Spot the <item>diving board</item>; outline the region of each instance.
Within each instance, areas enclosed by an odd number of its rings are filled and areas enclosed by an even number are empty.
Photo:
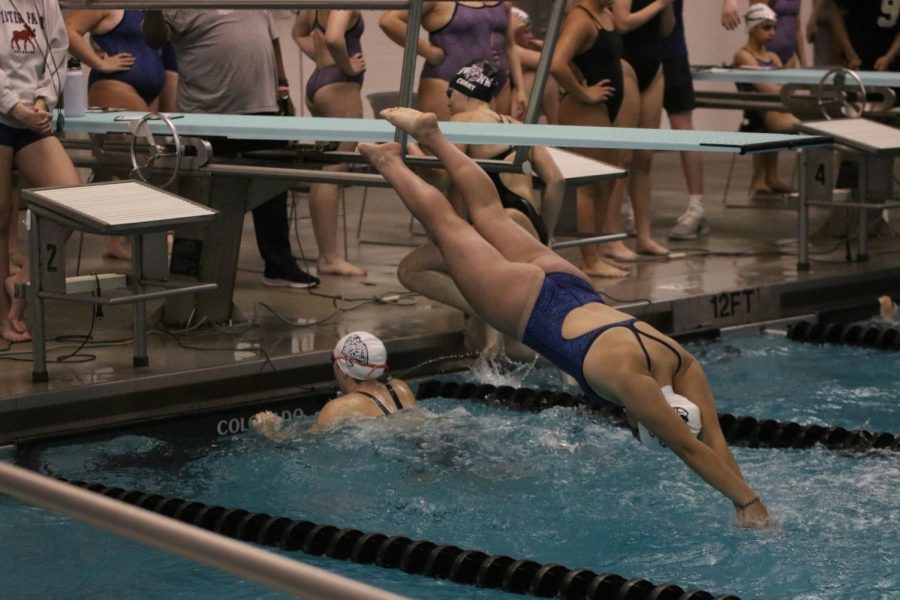
[[[691,73],[694,81],[727,82],[731,83],[772,84],[784,85],[789,84],[818,85],[830,69],[795,69],[759,68],[755,69],[722,67],[692,66]],[[894,72],[864,71],[854,71],[865,86],[884,87],[900,87],[900,73]]]
[[[464,144],[505,144],[517,146],[545,146],[670,151],[724,152],[742,154],[829,145],[833,142],[828,136],[682,130],[658,130],[652,129],[487,123],[441,122],[441,130],[452,142]],[[303,141],[325,140],[332,141],[386,142],[394,140],[395,128],[384,119],[366,119],[184,113],[171,116],[180,136],[223,136],[231,139]],[[130,123],[144,114],[135,112],[88,113],[81,117],[65,117],[63,132],[100,133],[129,133]],[[165,135],[170,131],[161,121],[149,121],[153,134]]]

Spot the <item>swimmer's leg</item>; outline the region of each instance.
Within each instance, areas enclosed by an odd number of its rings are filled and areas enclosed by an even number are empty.
[[[543,279],[542,270],[534,265],[508,261],[469,224],[458,216],[441,192],[424,181],[404,164],[398,143],[380,145],[361,144],[359,150],[395,189],[403,202],[423,225],[437,245],[447,264],[447,269],[463,296],[478,316],[503,333],[520,339],[520,324],[526,320]],[[508,218],[497,203],[502,218]]]
[[[477,231],[508,260],[516,262],[532,262],[541,257],[553,257],[561,262],[566,262],[542,244],[536,238],[513,222],[503,209],[495,188],[485,171],[443,135],[433,114],[402,108],[395,108],[382,111],[381,115],[394,125],[408,132],[423,146],[440,160],[463,199]]]

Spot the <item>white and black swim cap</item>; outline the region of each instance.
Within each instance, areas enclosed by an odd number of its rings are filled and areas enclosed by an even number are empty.
[[[661,389],[666,400],[675,412],[684,420],[693,436],[698,437],[702,429],[701,412],[699,407],[684,396],[674,392],[672,386],[663,386]],[[644,425],[639,423],[638,428],[638,438],[643,445],[654,450],[662,450],[668,448],[649,431]]]
[[[748,31],[759,24],[767,22],[776,23],[778,17],[774,10],[767,5],[761,3],[757,3],[751,5],[744,17],[745,24]]]
[[[348,334],[341,338],[336,345],[333,352],[333,360],[344,373],[354,379],[360,381],[377,379],[382,376],[387,368],[387,352],[383,342],[379,338],[368,332],[362,331],[357,331]]]
[[[457,91],[468,97],[475,98],[489,103],[495,93],[497,74],[496,70],[489,62],[480,59],[471,62],[460,69],[448,84],[449,88]]]

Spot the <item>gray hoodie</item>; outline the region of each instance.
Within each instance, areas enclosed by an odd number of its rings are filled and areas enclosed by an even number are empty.
[[[0,123],[19,128],[25,127],[9,114],[18,102],[30,107],[38,97],[44,98],[49,108],[54,108],[61,94],[65,79],[68,38],[57,0],[0,0]]]

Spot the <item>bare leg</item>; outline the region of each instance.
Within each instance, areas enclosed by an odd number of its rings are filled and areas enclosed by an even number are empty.
[[[23,301],[13,300],[13,289],[17,275],[10,275],[10,258],[9,249],[10,231],[15,225],[15,218],[13,214],[12,185],[12,167],[13,155],[12,148],[5,146],[0,146],[0,281],[3,286],[0,290],[0,338],[10,342],[19,342],[31,340],[21,319],[21,314],[24,309]]]
[[[21,251],[19,247],[18,223],[18,218],[20,203],[19,194],[17,190],[12,190],[11,199],[12,203],[11,218],[9,229],[9,256],[10,262],[18,268],[24,268],[27,264],[27,258]]]
[[[487,174],[482,168],[443,135],[438,127],[435,115],[408,109],[396,108],[382,111],[382,116],[396,126],[408,132],[424,147],[440,160],[465,203],[475,228],[486,240],[508,260],[516,262],[536,262],[539,258],[543,266],[553,264],[555,269],[570,271],[575,267],[544,246],[533,236],[513,221],[503,209],[496,191]]]
[[[543,270],[538,265],[508,261],[470,225],[458,216],[444,196],[414,173],[403,162],[398,143],[380,145],[362,144],[358,148],[395,189],[403,202],[428,231],[440,250],[447,264],[448,271],[464,297],[483,320],[506,335],[520,339],[524,324],[543,280]],[[507,219],[497,200],[498,214]],[[531,242],[541,248],[541,244],[532,238]],[[524,237],[529,236],[520,229]]]
[[[635,216],[636,240],[636,249],[639,253],[661,256],[667,255],[670,250],[653,240],[651,233],[652,209],[652,191],[651,172],[653,152],[645,150],[634,151],[631,170],[629,172],[629,185]],[[640,93],[641,101],[639,128],[659,129],[661,119],[664,84],[661,66],[654,79],[646,89]]]
[[[311,186],[309,204],[314,233],[319,253],[317,268],[319,274],[331,274],[347,276],[366,276],[366,270],[348,262],[339,249],[338,234],[341,189],[340,185],[319,183]],[[314,116],[345,118],[358,118],[362,116],[362,108],[359,84],[350,82],[341,82],[328,85],[318,90],[309,106]],[[326,166],[322,170],[333,171],[347,171],[347,164]],[[339,144],[339,151],[352,152],[355,148],[355,142]]]

